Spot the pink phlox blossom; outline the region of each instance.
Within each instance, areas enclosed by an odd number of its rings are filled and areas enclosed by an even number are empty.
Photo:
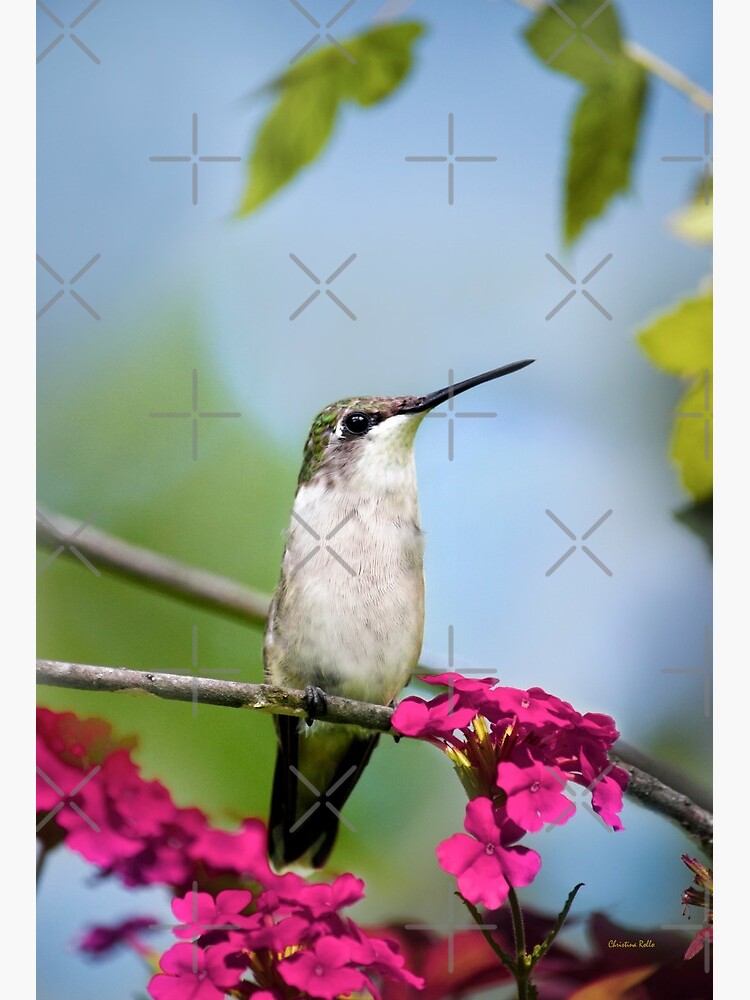
[[[694,957],[702,951],[708,942],[709,944],[713,942],[713,926],[707,926],[699,930],[695,937],[688,946],[684,956],[685,959],[690,959]]]
[[[497,783],[507,796],[505,810],[509,818],[526,831],[533,832],[540,830],[545,822],[562,825],[571,817],[575,810],[570,800],[564,794],[567,778],[559,768],[540,763],[527,754],[518,754],[518,763],[511,760],[499,763],[497,774]]]
[[[540,868],[542,860],[536,852],[528,848],[511,844],[522,833],[514,823],[505,821],[501,810],[496,810],[489,798],[479,797],[469,802],[466,809],[465,826],[467,833],[456,834],[439,844],[436,852],[441,868],[457,877],[458,887],[463,896],[473,904],[481,904],[492,910],[498,907],[507,899],[509,888],[531,884]]]
[[[162,955],[160,962],[161,973],[153,977],[148,984],[148,992],[154,1000],[224,1000],[225,992],[223,988],[216,986],[210,977],[206,962],[206,953],[195,944],[181,943],[175,945]]]
[[[102,956],[119,945],[129,945],[141,950],[138,946],[138,935],[151,931],[158,927],[158,922],[155,918],[143,916],[127,919],[111,925],[94,925],[85,932],[78,943],[79,950],[94,956]]]
[[[358,969],[350,964],[352,959],[352,948],[350,940],[331,936],[326,936],[318,939],[311,948],[299,952],[279,964],[279,973],[287,984],[300,990],[312,997],[324,1000],[335,1000],[340,996],[363,990],[369,986],[366,976]]]
[[[226,890],[219,892],[215,899],[210,893],[191,890],[183,897],[175,898],[172,902],[172,913],[181,923],[172,930],[176,937],[187,939],[198,938],[210,931],[219,930],[225,931],[234,930],[238,931],[252,926],[252,918],[241,915],[243,910],[252,902],[252,893],[245,890]]]
[[[597,760],[590,760],[585,751],[581,749],[580,754],[581,776],[580,783],[591,791],[593,809],[607,825],[616,831],[622,830],[623,826],[619,815],[623,807],[623,792],[628,786],[628,774],[622,769],[612,765],[605,753]]]
[[[473,707],[459,707],[460,695],[456,692],[450,692],[438,696],[429,702],[417,697],[407,697],[398,704],[391,721],[393,728],[403,735],[424,738],[432,737],[449,738],[455,730],[467,727],[477,713]]]

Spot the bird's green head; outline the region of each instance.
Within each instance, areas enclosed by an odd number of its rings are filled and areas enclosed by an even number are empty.
[[[328,405],[314,419],[305,446],[299,481],[300,486],[322,477],[330,484],[365,462],[374,466],[404,464],[411,459],[414,436],[423,417],[436,406],[473,387],[511,373],[531,364],[531,360],[524,360],[485,373],[448,386],[424,396],[404,396],[390,397],[378,396],[350,397]]]

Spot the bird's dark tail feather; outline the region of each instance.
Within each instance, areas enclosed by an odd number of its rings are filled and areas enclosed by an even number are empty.
[[[379,734],[362,738],[342,729],[338,743],[332,741],[331,752],[320,760],[310,759],[321,756],[321,745],[315,735],[300,735],[298,718],[277,715],[278,750],[274,775],[268,834],[268,850],[273,863],[278,869],[302,858],[314,867],[319,868],[325,864],[333,848],[338,828],[338,817],[378,742]],[[326,736],[326,744],[331,740],[330,731]]]

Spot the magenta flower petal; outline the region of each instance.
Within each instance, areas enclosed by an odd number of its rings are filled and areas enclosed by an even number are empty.
[[[478,797],[467,804],[464,826],[467,832],[482,842],[500,844],[500,830],[496,818],[495,810],[490,800],[485,797]]]
[[[418,697],[409,697],[399,703],[392,718],[392,727],[404,735],[415,737],[448,737],[455,731],[468,725],[476,715],[476,710],[471,707],[459,707],[459,695],[454,692],[441,695],[427,702]]]
[[[213,984],[210,979],[206,968],[204,951],[192,944],[181,943],[175,945],[163,955],[160,961],[161,974],[154,976],[148,984],[148,992],[154,1000],[223,1000],[224,991]]]
[[[503,849],[502,859],[504,875],[510,884],[515,887],[521,887],[531,884],[541,868],[541,856],[535,851],[522,845],[514,845]]]
[[[575,810],[570,800],[564,794],[567,778],[559,768],[547,766],[533,761],[526,766],[519,766],[511,760],[499,763],[497,775],[497,784],[508,795],[505,808],[509,818],[525,830],[532,832],[539,831],[545,822],[562,825],[571,817]]]
[[[286,983],[303,991],[311,997],[327,1000],[335,1000],[340,996],[364,989],[367,985],[366,977],[358,969],[350,967],[350,946],[348,941],[328,935],[317,940],[312,948],[299,952],[279,964],[279,972]]]
[[[464,827],[473,835],[457,834],[437,846],[436,853],[441,867],[457,877],[458,887],[464,897],[475,905],[482,904],[491,909],[500,906],[507,897],[510,885],[526,885],[533,881],[542,863],[539,855],[527,848],[507,845],[516,829],[512,823],[510,828],[488,798],[481,797],[468,802]]]

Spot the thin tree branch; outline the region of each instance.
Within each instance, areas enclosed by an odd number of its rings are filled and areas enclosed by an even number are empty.
[[[710,114],[713,110],[713,100],[712,95],[682,72],[668,62],[638,43],[626,39],[623,43],[623,49],[632,61],[640,65],[648,72],[684,95],[699,109]],[[509,0],[514,4],[537,14],[549,5],[545,0]]]
[[[302,717],[306,715],[303,692],[288,690],[264,684],[252,684],[175,674],[44,660],[37,660],[37,681],[41,684],[82,690],[115,692],[140,691],[166,699],[254,710],[269,714],[280,714]],[[712,816],[689,798],[612,752],[611,758],[628,772],[631,781],[626,792],[646,807],[677,822],[687,834],[705,850],[710,850],[712,842]],[[361,726],[366,729],[384,733],[391,732],[392,708],[328,696],[326,722]]]
[[[75,559],[79,558],[74,549],[88,559],[96,569],[105,568],[115,573],[182,600],[257,625],[264,625],[271,600],[267,596],[232,580],[132,544],[88,525],[82,529],[81,522],[61,514],[40,508],[37,513],[37,541],[40,546],[55,550],[64,545],[61,554]]]
[[[713,819],[712,814],[695,803],[687,796],[676,791],[652,775],[642,770],[621,757],[613,750],[610,754],[610,758],[627,772],[631,778],[626,792],[646,807],[678,823],[688,835],[698,843],[704,851],[711,853],[713,842]]]
[[[46,685],[101,692],[143,692],[168,700],[185,701],[231,708],[251,709],[264,713],[305,717],[307,713],[302,691],[289,690],[265,684],[256,684],[214,679],[195,676],[47,660],[37,660],[37,682]],[[326,700],[327,710],[325,718],[327,722],[355,725],[378,732],[389,732],[393,710],[386,706],[370,704],[328,695]]]

